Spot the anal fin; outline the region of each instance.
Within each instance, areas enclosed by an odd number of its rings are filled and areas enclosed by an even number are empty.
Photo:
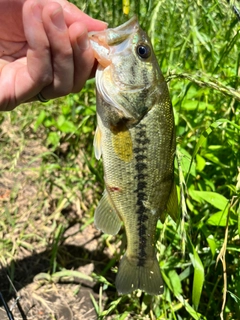
[[[94,221],[97,228],[101,230],[105,233],[113,235],[117,234],[119,232],[121,225],[121,221],[118,215],[112,205],[108,195],[107,191],[105,190],[101,199],[95,211],[94,217]]]

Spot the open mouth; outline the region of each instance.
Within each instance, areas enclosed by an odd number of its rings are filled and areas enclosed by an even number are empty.
[[[90,42],[94,52],[94,56],[103,67],[106,67],[111,64],[111,55],[118,53],[123,52],[128,45],[128,40],[127,42],[128,37],[137,31],[139,27],[136,16],[133,17],[133,18],[118,27],[114,28],[107,29],[103,31],[94,32],[90,32],[89,35]]]

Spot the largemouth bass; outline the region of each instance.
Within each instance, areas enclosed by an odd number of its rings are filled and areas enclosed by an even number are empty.
[[[121,261],[116,279],[116,287],[119,293],[126,294],[138,289],[142,290],[152,295],[163,294],[163,283],[155,250],[157,220],[167,211],[174,217],[177,212],[177,196],[174,181],[174,173],[175,137],[173,113],[167,85],[160,70],[149,39],[145,32],[140,27],[136,17],[133,18],[121,26],[103,31],[89,34],[91,43],[99,64],[96,74],[97,100],[97,127],[94,140],[95,155],[98,160],[102,155],[104,171],[105,189],[94,216],[96,227],[109,234],[117,234],[123,221],[127,238],[127,247],[126,252]]]

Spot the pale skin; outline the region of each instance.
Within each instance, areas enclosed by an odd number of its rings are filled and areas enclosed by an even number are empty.
[[[95,61],[91,47],[88,40],[88,32],[102,30],[108,26],[103,22],[93,19],[85,14],[72,4],[65,0],[0,0],[0,111],[6,111],[14,109],[17,105],[29,101],[37,100],[36,95],[40,92],[45,99],[52,99],[72,93],[80,91],[88,78],[92,76]]]

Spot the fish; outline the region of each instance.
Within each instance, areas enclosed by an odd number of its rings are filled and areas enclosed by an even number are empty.
[[[103,165],[105,189],[102,197],[94,213],[94,221],[97,228],[106,234],[116,235],[123,225],[125,229],[127,241],[127,248],[120,262],[115,283],[118,294],[128,294],[139,289],[151,295],[161,295],[164,290],[163,282],[155,248],[156,238],[156,226],[159,219],[164,219],[166,212],[176,219],[178,210],[178,204],[176,186],[174,180],[174,161],[176,145],[174,117],[168,87],[160,69],[149,38],[139,25],[137,17],[135,16],[128,21],[118,27],[90,33],[89,39],[98,63],[96,74],[96,96],[97,126],[93,142],[95,155],[98,160],[102,157]]]

